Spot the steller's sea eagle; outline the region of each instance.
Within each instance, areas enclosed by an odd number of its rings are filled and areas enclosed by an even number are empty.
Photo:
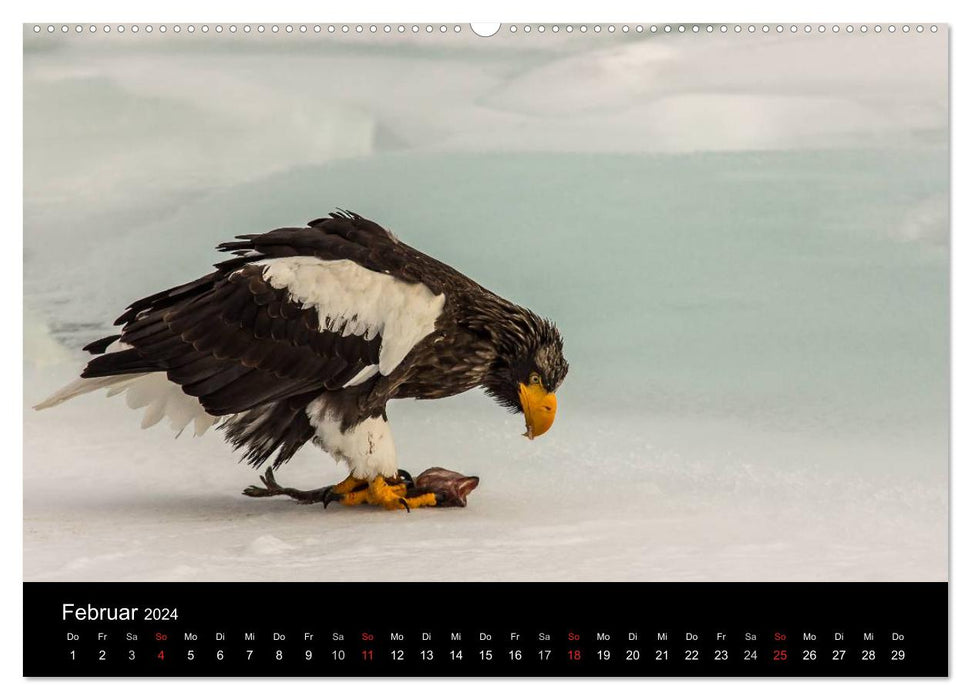
[[[417,490],[398,464],[386,413],[387,401],[397,398],[437,399],[482,386],[499,404],[525,415],[526,435],[531,439],[548,431],[557,412],[555,393],[568,372],[561,336],[552,322],[491,292],[449,266],[400,242],[389,230],[354,213],[341,211],[307,225],[242,236],[217,248],[234,256],[215,265],[215,271],[194,281],[133,302],[115,323],[122,331],[85,346],[94,356],[77,380],[35,407],[44,409],[90,391],[106,388],[111,395],[126,391],[129,405],[146,409],[143,428],[166,417],[179,432],[192,422],[197,436],[215,424],[251,465],[257,468],[273,458],[262,488],[250,487],[248,495],[287,494],[306,502],[368,503],[395,510],[443,504],[441,492]],[[290,459],[309,439],[349,468],[350,475],[340,483],[310,492],[278,488],[272,471]]]

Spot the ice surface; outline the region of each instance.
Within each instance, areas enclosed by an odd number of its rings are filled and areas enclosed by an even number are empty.
[[[544,37],[523,47],[507,38],[437,37],[417,45],[392,36],[376,44],[277,37],[272,41],[101,36],[28,38],[25,60],[25,407],[74,378],[84,360],[77,348],[106,333],[127,302],[202,274],[218,257],[213,246],[238,234],[303,223],[340,206],[357,210],[493,289],[558,321],[572,370],[560,393],[557,425],[536,442],[520,438],[523,426],[479,393],[431,403],[395,402],[389,410],[402,465],[414,474],[437,465],[482,478],[466,508],[391,513],[243,497],[242,488],[258,480],[216,435],[175,440],[163,425],[144,432],[121,399],[87,396],[24,419],[24,569],[27,580],[944,580],[947,575],[948,276],[947,51],[944,37],[749,37],[691,43],[661,39]],[[306,447],[278,474],[281,484],[314,489],[346,475],[316,448]]]
[[[302,506],[284,498],[250,499],[239,493],[258,476],[237,462],[218,435],[174,438],[164,426],[139,431],[138,417],[118,400],[89,395],[44,413],[25,411],[25,579],[34,580],[940,580],[946,578],[946,487],[943,470],[915,478],[906,468],[927,459],[927,451],[900,440],[820,446],[811,440],[766,435],[700,420],[675,422],[589,412],[565,407],[551,433],[531,443],[520,436],[522,425],[478,394],[439,402],[394,404],[390,410],[402,464],[415,473],[428,466],[445,466],[482,478],[466,509],[420,509],[409,514],[365,508]],[[325,455],[308,446],[277,475],[282,484],[313,489],[346,475]],[[66,377],[47,372],[30,383],[38,389]]]

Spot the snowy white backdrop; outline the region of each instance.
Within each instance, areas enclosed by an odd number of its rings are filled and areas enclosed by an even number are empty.
[[[175,440],[163,425],[144,432],[121,400],[92,395],[40,414],[24,410],[24,569],[27,580],[939,580],[947,576],[948,247],[947,54],[945,36],[509,36],[478,39],[466,34],[411,37],[255,36],[25,36],[25,408],[73,377],[83,361],[79,346],[104,334],[128,301],[206,272],[216,243],[242,233],[301,223],[341,206],[362,212],[495,290],[559,321],[571,366],[554,429],[530,444],[519,422],[478,393],[431,403],[398,402],[389,410],[402,463],[413,472],[443,465],[483,479],[467,508],[394,513],[246,499],[239,491],[257,479],[215,435]],[[343,476],[328,457],[308,446],[279,474],[282,483],[315,488]]]

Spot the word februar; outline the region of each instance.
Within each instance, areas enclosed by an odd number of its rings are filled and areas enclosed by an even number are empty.
[[[135,607],[96,607],[90,604],[79,606],[72,603],[63,603],[62,608],[62,621],[71,618],[77,621],[127,621],[136,619],[139,609]]]

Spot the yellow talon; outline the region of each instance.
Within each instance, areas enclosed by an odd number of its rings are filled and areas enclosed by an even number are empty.
[[[368,493],[367,489],[361,489],[359,490],[344,494],[339,501],[342,505],[353,506],[369,502],[368,499]]]
[[[369,485],[367,491],[367,502],[390,510],[404,509],[408,510],[419,507],[436,505],[436,497],[432,493],[409,498],[405,497],[408,488],[404,483],[396,484],[388,484],[384,478],[378,475]]]
[[[412,508],[427,507],[435,507],[438,503],[437,499],[434,493],[427,493],[414,497],[401,499],[406,505],[409,510]],[[402,507],[406,507],[403,503]]]
[[[367,480],[362,479],[358,479],[352,476],[348,476],[345,480],[335,485],[331,489],[332,492],[338,494],[348,494],[367,484]]]
[[[368,485],[367,494],[367,501],[373,505],[377,505],[390,510],[403,508],[401,501],[407,489],[405,484],[399,484],[389,485],[382,476],[378,476]]]
[[[357,479],[350,477],[333,488],[332,492],[340,497],[331,499],[344,505],[351,506],[360,505],[365,503],[381,507],[388,510],[405,509],[409,511],[413,508],[437,506],[437,500],[434,493],[428,493],[413,497],[406,497],[408,486],[404,482],[398,483],[388,483],[384,477],[379,476],[369,483],[365,480]]]

